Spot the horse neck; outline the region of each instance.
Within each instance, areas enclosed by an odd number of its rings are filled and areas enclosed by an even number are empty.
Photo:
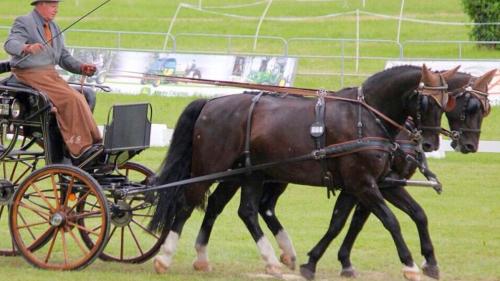
[[[410,96],[417,87],[421,79],[421,71],[417,69],[413,70],[389,73],[380,79],[371,81],[363,85],[366,102],[373,107],[385,115],[399,124],[403,124],[406,119],[410,114],[410,109],[408,105],[408,100]]]
[[[451,78],[452,79],[447,80],[448,87],[448,91],[451,92],[452,92],[459,89],[460,88],[467,86],[472,76],[469,74],[460,72],[456,74]]]

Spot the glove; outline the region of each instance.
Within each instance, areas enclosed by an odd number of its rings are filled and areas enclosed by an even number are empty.
[[[33,44],[26,44],[23,49],[23,53],[28,54],[37,54],[43,51],[43,45],[39,43],[35,43]]]
[[[81,67],[81,73],[86,76],[90,76],[89,77],[94,75],[97,69],[95,65],[91,64],[82,64]]]

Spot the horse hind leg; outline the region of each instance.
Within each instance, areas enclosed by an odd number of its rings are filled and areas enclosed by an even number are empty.
[[[286,188],[287,184],[286,183],[270,182],[264,183],[262,198],[259,207],[259,212],[264,221],[275,237],[278,245],[282,252],[280,256],[280,262],[292,270],[295,270],[296,264],[296,252],[291,239],[286,231],[281,224],[276,215],[275,208],[277,201]]]
[[[183,205],[176,208],[177,211],[170,231],[160,249],[160,251],[155,257],[153,261],[153,265],[155,270],[158,274],[162,274],[166,273],[171,266],[173,261],[173,258],[175,254],[180,236],[184,225],[191,215],[194,207],[188,206],[183,201],[176,204]]]
[[[266,238],[258,222],[258,214],[259,204],[262,194],[262,181],[260,177],[257,179],[249,179],[243,182],[241,193],[241,202],[238,210],[238,214],[246,226],[256,243],[261,256],[266,264],[266,273],[281,278],[282,274],[281,265],[276,256],[273,248],[267,237]]]
[[[197,257],[193,263],[193,268],[198,271],[208,272],[212,270],[208,257],[208,244],[213,227],[218,216],[227,204],[233,197],[239,188],[239,182],[224,182],[219,184],[213,193],[209,196],[206,210],[195,244],[195,249],[197,253]]]

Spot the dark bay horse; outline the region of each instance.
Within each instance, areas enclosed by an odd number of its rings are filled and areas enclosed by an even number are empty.
[[[449,90],[456,99],[457,107],[453,110],[446,113],[450,128],[458,138],[452,143],[459,143],[463,153],[476,152],[478,143],[482,118],[488,114],[490,108],[487,98],[487,86],[495,73],[494,69],[477,79],[466,73],[458,73],[448,81]],[[439,278],[439,269],[437,265],[432,244],[428,233],[426,216],[423,210],[409,195],[403,188],[392,187],[388,189],[381,189],[384,198],[410,215],[417,225],[421,239],[421,250],[426,260],[423,266],[424,274],[434,278]],[[286,183],[267,182],[265,185],[259,208],[259,213],[275,236],[279,246],[282,250],[281,261],[292,269],[295,267],[295,250],[286,232],[277,218],[274,209],[278,198],[286,188]],[[196,270],[210,270],[207,254],[207,246],[211,231],[217,217],[222,211],[225,206],[240,187],[235,183],[227,183],[223,186],[219,186],[209,198],[206,213],[196,241],[197,259],[193,264]],[[352,245],[357,234],[368,217],[361,217],[357,213],[362,211],[357,210],[349,231],[339,252],[339,259],[343,264],[342,276],[351,277],[356,275],[349,259],[349,255]],[[401,155],[397,155],[392,166],[392,171],[398,178],[410,178],[417,168],[416,163],[407,159]],[[310,278],[314,275],[316,260],[303,267],[303,274]],[[405,141],[409,139],[404,132],[397,136],[399,140]],[[415,146],[409,148],[415,151]]]
[[[236,95],[207,101],[202,99],[189,105],[179,119],[167,157],[158,176],[158,184],[219,172],[236,167],[241,163],[245,141],[246,114],[254,96],[250,95]],[[438,127],[443,109],[448,105],[449,97],[443,90],[443,77],[447,78],[448,72],[441,76],[420,68],[405,66],[390,69],[372,76],[363,85],[361,89],[353,88],[341,90],[338,97],[359,98],[378,110],[398,124],[402,124],[408,115],[412,116],[423,125]],[[300,98],[280,98],[264,94],[255,108],[250,140],[252,163],[266,163],[308,154],[315,149],[309,134],[309,128],[313,121],[315,100]],[[394,239],[406,276],[414,274],[416,266],[404,241],[397,220],[385,203],[377,186],[379,179],[387,173],[390,165],[391,151],[379,146],[344,154],[340,157],[327,157],[327,168],[334,175],[335,185],[340,187],[350,195],[338,200],[351,208],[359,201],[379,218]],[[268,241],[264,237],[257,220],[258,206],[262,191],[262,182],[267,178],[279,181],[318,186],[323,186],[319,161],[309,160],[280,165],[236,179],[242,186],[242,203],[238,212],[255,239],[269,270],[278,269],[279,264]],[[368,137],[382,139],[394,139],[401,127],[393,127],[387,120],[375,117],[374,113],[358,103],[326,99],[326,145],[346,143]],[[163,190],[151,224],[151,229],[158,230],[165,227],[173,229],[176,223],[183,225],[182,216],[177,215],[177,208],[184,203],[192,207],[203,203],[206,193],[212,182],[194,183],[184,188],[179,187]],[[165,242],[162,253],[155,258],[155,267],[159,272],[169,267],[168,254],[178,235]],[[430,110],[437,113],[423,116],[419,110],[425,97],[428,101]],[[425,137],[434,146],[438,146],[437,130]],[[421,80],[425,85],[423,92],[416,92]],[[358,128],[361,121],[362,125],[361,136]],[[222,143],[220,136],[226,136]]]
[[[483,119],[489,112],[490,106],[487,97],[487,86],[493,77],[496,70],[492,70],[477,78],[472,78],[469,74],[459,73],[448,81],[449,88],[456,101],[457,106],[446,114],[451,130],[457,132],[458,138],[453,142],[460,143],[462,148],[461,152],[465,153],[477,151],[481,123]],[[410,216],[417,226],[421,247],[421,252],[425,259],[422,267],[424,274],[435,279],[439,279],[439,269],[428,229],[427,217],[423,209],[411,196],[404,187],[396,185],[381,189],[384,198]],[[338,253],[338,258],[342,265],[341,275],[345,277],[353,277],[357,275],[350,261],[350,254],[354,241],[371,213],[359,203],[355,210],[351,224]],[[332,220],[330,227],[324,236],[314,249],[309,252],[309,262],[301,266],[301,274],[310,280],[314,275],[317,262],[333,239],[340,230],[334,225],[342,222]],[[393,165],[393,172],[396,177],[409,179],[415,172],[418,166],[413,162],[409,161],[400,155],[396,155]]]

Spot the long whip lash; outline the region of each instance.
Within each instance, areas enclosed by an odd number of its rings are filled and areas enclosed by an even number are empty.
[[[100,8],[112,0],[106,0],[98,6],[90,11],[62,30],[54,36],[49,40],[44,43],[43,46],[44,47],[48,45],[50,43],[56,38],[58,37],[70,28]],[[17,62],[20,63],[25,60],[33,54],[30,53],[22,58],[22,59]]]

